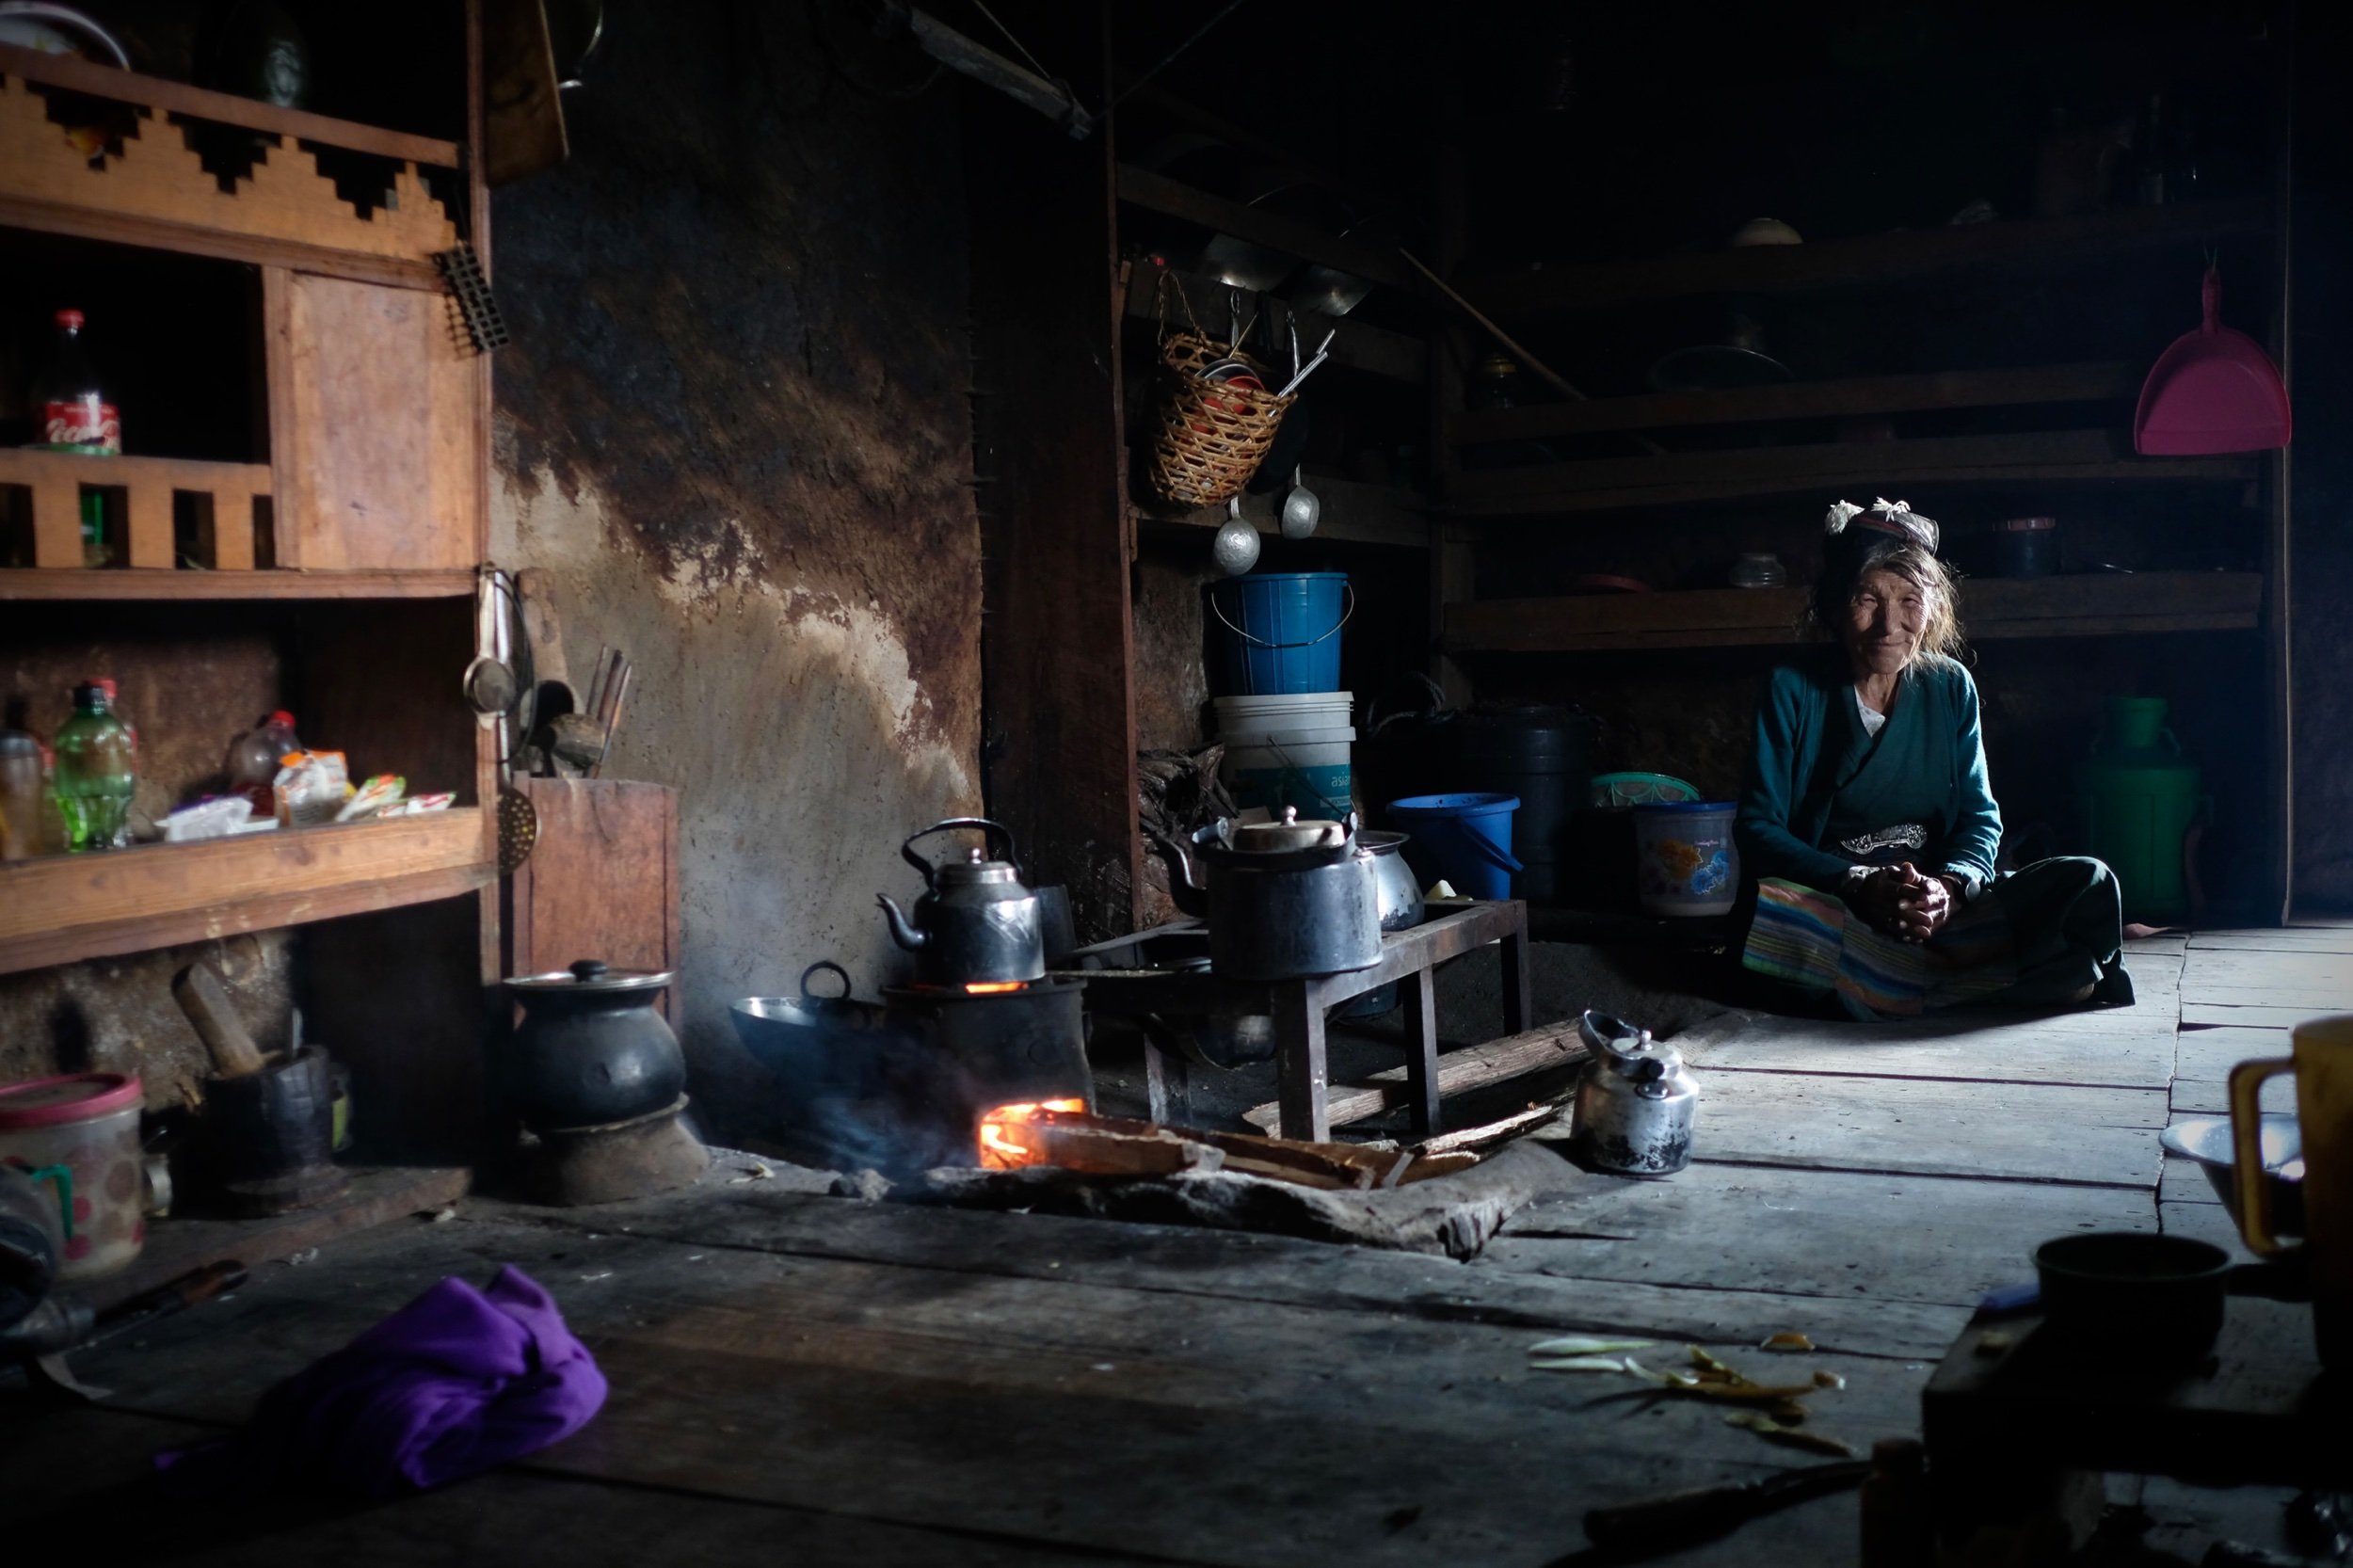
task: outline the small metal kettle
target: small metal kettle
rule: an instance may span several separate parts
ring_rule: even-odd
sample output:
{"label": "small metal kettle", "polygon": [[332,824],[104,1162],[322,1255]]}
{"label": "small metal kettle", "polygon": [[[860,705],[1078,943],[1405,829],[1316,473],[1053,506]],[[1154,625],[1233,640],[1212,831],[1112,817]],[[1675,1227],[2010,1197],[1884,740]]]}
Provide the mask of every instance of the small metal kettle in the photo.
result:
{"label": "small metal kettle", "polygon": [[[1041,979],[1045,973],[1043,906],[1035,893],[1022,883],[1012,835],[1002,824],[984,819],[949,819],[920,831],[903,843],[902,856],[925,876],[927,891],[915,902],[911,917],[886,895],[877,895],[897,945],[916,953],[919,984],[960,988],[974,983],[1018,983]],[[967,859],[935,867],[912,847],[930,835],[956,829],[980,829],[993,850],[1001,845],[1001,859],[975,848]]]}
{"label": "small metal kettle", "polygon": [[1582,1016],[1578,1031],[1591,1054],[1575,1097],[1572,1144],[1580,1160],[1592,1169],[1639,1177],[1665,1176],[1689,1165],[1699,1089],[1674,1047],[1654,1040],[1649,1032],[1623,1019],[1589,1009]]}

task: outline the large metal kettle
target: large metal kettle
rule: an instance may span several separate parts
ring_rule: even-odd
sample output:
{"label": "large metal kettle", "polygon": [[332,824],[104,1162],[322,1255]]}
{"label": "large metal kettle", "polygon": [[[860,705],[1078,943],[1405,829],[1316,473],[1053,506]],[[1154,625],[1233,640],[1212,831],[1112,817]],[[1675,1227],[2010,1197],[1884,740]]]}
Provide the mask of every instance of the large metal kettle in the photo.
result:
{"label": "large metal kettle", "polygon": [[[986,819],[963,818],[941,821],[908,838],[902,846],[903,858],[924,875],[927,890],[915,903],[911,916],[886,895],[877,895],[896,943],[916,954],[919,984],[960,988],[974,984],[1021,983],[1041,979],[1045,973],[1044,907],[1036,894],[1022,883],[1013,835],[1001,824]],[[966,858],[936,866],[914,851],[914,844],[934,834],[961,829],[981,830],[991,851],[1002,848],[999,859],[977,848]]]}
{"label": "large metal kettle", "polygon": [[1647,1030],[1609,1015],[1589,1010],[1580,1018],[1579,1032],[1591,1054],[1575,1096],[1572,1146],[1581,1161],[1593,1169],[1639,1177],[1667,1176],[1685,1168],[1689,1162],[1699,1089],[1675,1047],[1654,1039]]}
{"label": "large metal kettle", "polygon": [[1364,969],[1380,961],[1382,948],[1381,904],[1374,853],[1359,840],[1353,813],[1346,822],[1300,820],[1294,808],[1285,808],[1280,821],[1250,824],[1227,820],[1201,828],[1185,843],[1154,835],[1168,870],[1171,894],[1180,910],[1208,920],[1212,972],[1231,980],[1273,981]]}

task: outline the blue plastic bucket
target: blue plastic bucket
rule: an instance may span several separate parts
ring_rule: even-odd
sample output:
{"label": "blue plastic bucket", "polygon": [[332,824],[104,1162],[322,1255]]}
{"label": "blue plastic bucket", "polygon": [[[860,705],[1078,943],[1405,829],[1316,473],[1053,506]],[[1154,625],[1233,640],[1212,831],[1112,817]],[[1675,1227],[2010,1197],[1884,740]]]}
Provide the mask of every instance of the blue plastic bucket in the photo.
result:
{"label": "blue plastic bucket", "polygon": [[1641,904],[1646,913],[1666,917],[1723,915],[1733,909],[1740,882],[1740,861],[1733,838],[1737,808],[1733,802],[1690,802],[1641,804],[1633,808]]}
{"label": "blue plastic bucket", "polygon": [[1511,897],[1512,877],[1524,868],[1510,851],[1513,815],[1521,804],[1517,796],[1484,792],[1441,794],[1411,797],[1389,803],[1385,812],[1392,826],[1412,835],[1404,852],[1426,888],[1443,878],[1459,893],[1474,899],[1497,900]]}
{"label": "blue plastic bucket", "polygon": [[1251,574],[1216,582],[1208,592],[1224,651],[1217,696],[1268,696],[1334,692],[1340,687],[1341,629],[1353,607],[1345,572]]}

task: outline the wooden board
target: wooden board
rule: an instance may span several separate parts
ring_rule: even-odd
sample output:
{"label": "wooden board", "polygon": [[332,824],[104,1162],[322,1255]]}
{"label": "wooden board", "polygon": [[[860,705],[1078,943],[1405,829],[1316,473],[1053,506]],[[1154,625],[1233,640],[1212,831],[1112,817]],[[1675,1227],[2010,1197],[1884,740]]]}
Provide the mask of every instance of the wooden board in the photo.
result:
{"label": "wooden board", "polygon": [[2185,1002],[2221,1005],[2250,1004],[2310,1008],[2316,1014],[2353,1012],[2353,954],[2323,952],[2297,952],[2203,950],[2190,953],[2184,975],[2183,993]]}
{"label": "wooden board", "polygon": [[467,598],[474,593],[475,574],[470,569],[454,568],[427,570],[308,571],[265,569],[224,571],[142,569],[0,569],[0,600],[251,600]]}
{"label": "wooden board", "polygon": [[2252,1000],[2239,1000],[2235,992],[2232,1000],[2193,1000],[2185,997],[2181,1019],[2185,1032],[2216,1028],[2248,1028],[2287,1031],[2311,1018],[2345,1011],[2344,1005],[2295,1005]]}
{"label": "wooden board", "polygon": [[2156,1221],[2147,1191],[1702,1164],[1663,1181],[1609,1183],[1536,1201],[1513,1216],[1484,1254],[1485,1265],[1594,1281],[1625,1280],[1650,1285],[1973,1306],[1990,1288],[2031,1277],[2030,1251],[2044,1240],[2077,1229],[2153,1230]]}
{"label": "wooden board", "polygon": [[457,808],[384,822],[279,831],[184,844],[160,844],[100,855],[55,856],[0,866],[0,973],[330,918],[466,893],[489,882],[495,867],[484,859],[483,818],[476,808]]}
{"label": "wooden board", "polygon": [[1730,1039],[1705,1050],[1698,1059],[1712,1071],[1831,1074],[2163,1089],[2174,1074],[2175,1036],[2169,1018],[2152,1018],[2134,1031],[2055,1029],[2042,1020],[2009,1022],[1960,1014],[1886,1024],[1820,1022],[1770,1016],[1759,1018]]}
{"label": "wooden board", "polygon": [[265,267],[264,291],[276,517],[280,564],[308,569],[471,568],[478,558],[474,528],[482,504],[481,456],[487,434],[474,408],[477,364],[446,296]]}
{"label": "wooden board", "polygon": [[[1689,589],[1653,593],[1470,600],[1446,605],[1440,642],[1456,651],[1531,652],[1647,647],[1770,646],[1802,641],[1803,589]],[[2028,580],[1981,579],[1962,589],[1962,611],[1969,636],[1977,640],[2112,633],[2136,629],[2231,629],[2255,626],[2261,609],[2262,578],[2256,573],[2155,572]]]}
{"label": "wooden board", "polygon": [[2285,927],[2270,930],[2194,933],[2186,940],[2191,952],[2269,952],[2294,953],[2353,953],[2353,931],[2345,928],[2307,928]]}
{"label": "wooden board", "polygon": [[1706,1076],[1694,1144],[1696,1159],[1718,1162],[2147,1187],[2156,1175],[2160,1155],[2156,1133],[2167,1118],[2166,1096],[2162,1091],[2019,1084],[1993,1093],[1978,1083],[1728,1072]]}
{"label": "wooden board", "polygon": [[[2184,1077],[2175,1079],[2169,1092],[2169,1106],[2174,1120],[2189,1115],[2227,1116],[2229,1108],[2227,1077],[2201,1079]],[[2272,1112],[2293,1113],[2297,1110],[2296,1089],[2292,1076],[2284,1075],[2265,1080],[2260,1093],[2262,1110]]]}
{"label": "wooden board", "polygon": [[2124,208],[2081,216],[1905,230],[1856,236],[1812,236],[1802,246],[1742,248],[1531,271],[1469,281],[1489,311],[1506,322],[1647,299],[1721,292],[1775,292],[1920,279],[1983,267],[2108,261],[2120,250],[2154,246],[2177,246],[2187,260],[2220,235],[2265,232],[2271,222],[2270,203],[2261,198],[2244,200]]}
{"label": "wooden board", "polygon": [[[175,567],[170,513],[174,495],[182,492],[202,497],[211,508],[217,568],[250,569],[255,558],[254,500],[272,494],[271,471],[264,465],[127,456],[99,457],[67,453],[0,449],[0,485],[24,486],[31,491],[36,566],[43,571],[65,570],[78,580],[121,576],[153,577]],[[124,490],[128,527],[126,564],[121,572],[83,570],[79,493],[84,487]]]}
{"label": "wooden board", "polygon": [[1987,371],[1951,371],[1811,381],[1741,389],[1640,394],[1457,413],[1447,421],[1451,439],[1464,445],[1545,439],[1591,433],[1783,420],[1810,420],[1927,410],[2134,399],[2148,369],[2137,362],[2114,361]]}
{"label": "wooden board", "polygon": [[[623,780],[522,778],[515,782],[538,812],[539,831],[531,856],[505,883],[502,920],[507,974],[531,974],[565,969],[577,959],[597,958],[616,968],[676,971],[681,961],[678,866],[678,791],[666,785]],[[684,1001],[675,984],[664,992],[659,1007],[675,1026],[684,1018]]]}
{"label": "wooden board", "polygon": [[2291,1032],[2286,1029],[2264,1029],[2242,1027],[2184,1030],[2177,1038],[2176,1073],[2178,1079],[2221,1080],[2227,1079],[2230,1068],[2241,1061],[2288,1056],[2291,1045]]}
{"label": "wooden board", "polygon": [[[1441,1098],[1526,1076],[1574,1065],[1588,1054],[1573,1023],[1545,1026],[1508,1037],[1447,1052],[1439,1057],[1435,1086]],[[1412,1093],[1408,1067],[1401,1066],[1371,1073],[1363,1080],[1331,1086],[1327,1102],[1331,1126],[1343,1127],[1410,1104]],[[1243,1120],[1269,1132],[1280,1125],[1280,1101],[1257,1105],[1243,1112]]]}

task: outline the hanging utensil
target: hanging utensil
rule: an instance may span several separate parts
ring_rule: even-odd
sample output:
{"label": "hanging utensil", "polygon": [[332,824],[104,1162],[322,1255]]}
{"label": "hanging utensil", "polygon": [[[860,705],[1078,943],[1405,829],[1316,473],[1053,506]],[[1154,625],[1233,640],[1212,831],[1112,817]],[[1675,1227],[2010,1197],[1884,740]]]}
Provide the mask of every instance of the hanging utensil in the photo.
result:
{"label": "hanging utensil", "polygon": [[1320,502],[1315,493],[1304,485],[1304,471],[1295,468],[1293,487],[1285,502],[1281,517],[1280,528],[1283,538],[1294,540],[1304,539],[1313,535],[1320,520]]}
{"label": "hanging utensil", "polygon": [[1216,533],[1212,547],[1213,563],[1226,576],[1239,576],[1251,570],[1258,560],[1261,547],[1258,532],[1241,516],[1240,497],[1228,499],[1228,518]]}
{"label": "hanging utensil", "polygon": [[2246,334],[2219,324],[2219,271],[2209,264],[2201,284],[2202,324],[2169,345],[2150,372],[2139,397],[2134,425],[2136,452],[2149,456],[2205,456],[2276,449],[2289,445],[2293,430],[2292,407],[2278,370],[2263,348]]}
{"label": "hanging utensil", "polygon": [[1337,335],[1337,328],[1333,328],[1326,336],[1310,360],[1294,374],[1290,379],[1276,395],[1289,396],[1327,359],[1330,344]]}

